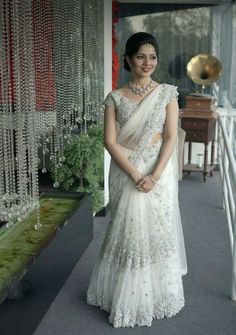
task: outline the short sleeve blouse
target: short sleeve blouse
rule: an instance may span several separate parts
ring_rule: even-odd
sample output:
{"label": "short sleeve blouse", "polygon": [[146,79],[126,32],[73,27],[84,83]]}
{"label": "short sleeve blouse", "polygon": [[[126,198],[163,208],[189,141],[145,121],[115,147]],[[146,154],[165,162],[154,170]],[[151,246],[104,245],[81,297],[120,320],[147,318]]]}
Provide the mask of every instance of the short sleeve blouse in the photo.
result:
{"label": "short sleeve blouse", "polygon": [[115,109],[115,103],[114,99],[112,95],[112,92],[109,92],[104,101],[104,105],[111,107]]}

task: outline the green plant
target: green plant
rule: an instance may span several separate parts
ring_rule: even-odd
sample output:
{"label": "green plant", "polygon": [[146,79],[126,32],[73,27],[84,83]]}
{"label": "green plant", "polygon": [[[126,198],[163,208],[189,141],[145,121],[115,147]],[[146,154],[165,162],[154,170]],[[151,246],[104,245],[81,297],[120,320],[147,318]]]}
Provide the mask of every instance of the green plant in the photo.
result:
{"label": "green plant", "polygon": [[[60,184],[60,189],[73,192],[81,192],[92,193],[93,203],[93,211],[98,212],[103,206],[103,194],[104,172],[104,156],[103,133],[103,127],[100,125],[90,127],[86,134],[84,133],[72,136],[71,141],[64,148],[63,154],[66,160],[57,170],[57,180]],[[50,174],[55,181],[55,166],[52,162],[50,169]]]}

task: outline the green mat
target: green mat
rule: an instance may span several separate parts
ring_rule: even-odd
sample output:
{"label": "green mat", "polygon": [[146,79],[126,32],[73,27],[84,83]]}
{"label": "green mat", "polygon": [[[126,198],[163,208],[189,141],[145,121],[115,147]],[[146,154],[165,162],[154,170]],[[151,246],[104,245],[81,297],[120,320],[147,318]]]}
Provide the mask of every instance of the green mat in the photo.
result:
{"label": "green mat", "polygon": [[2,227],[0,237],[0,301],[3,300],[12,285],[23,276],[28,268],[35,260],[37,256],[48,244],[55,235],[57,230],[61,228],[60,227],[70,215],[77,208],[81,198],[61,198],[43,197],[40,201],[40,216],[43,227],[39,230],[35,230],[36,216],[36,212],[32,212],[24,221],[17,223],[9,229]]}

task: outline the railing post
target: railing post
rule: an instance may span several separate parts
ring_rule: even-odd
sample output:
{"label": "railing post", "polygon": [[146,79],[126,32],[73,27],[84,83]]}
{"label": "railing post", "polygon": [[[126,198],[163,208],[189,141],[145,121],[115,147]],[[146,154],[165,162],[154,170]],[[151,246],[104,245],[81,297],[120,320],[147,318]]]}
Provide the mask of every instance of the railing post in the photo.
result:
{"label": "railing post", "polygon": [[236,301],[236,237],[234,233],[233,253],[232,256],[232,282],[231,299],[235,301]]}
{"label": "railing post", "polygon": [[221,120],[221,122],[223,117],[220,118],[222,119],[218,119],[217,125],[218,123],[218,129],[217,133],[218,141],[218,162],[221,179],[222,187],[222,207],[224,210],[224,186],[223,188],[224,182],[224,174],[223,163],[224,145],[223,137],[221,128],[220,124],[220,120]]}
{"label": "railing post", "polygon": [[233,230],[234,234],[233,252],[232,255],[232,284],[231,299],[235,301],[236,301],[236,212],[235,214],[236,208],[236,196],[235,194],[234,201],[234,211],[232,219]]}
{"label": "railing post", "polygon": [[232,256],[232,271],[231,298],[232,300],[236,301],[236,221],[235,223],[236,217],[236,171],[235,156],[233,156],[232,146],[234,133],[233,126],[234,128],[233,122],[229,121],[227,130],[226,124],[226,120],[225,116],[221,116],[218,120],[218,130],[219,148],[218,155],[223,194],[223,208],[225,209],[229,232],[231,254]]}
{"label": "railing post", "polygon": [[226,171],[226,156],[227,158],[225,144],[223,144],[222,154],[221,158],[222,174],[222,186],[223,198],[222,207],[225,211],[226,207],[225,200],[227,192],[226,185],[226,175],[225,177]]}

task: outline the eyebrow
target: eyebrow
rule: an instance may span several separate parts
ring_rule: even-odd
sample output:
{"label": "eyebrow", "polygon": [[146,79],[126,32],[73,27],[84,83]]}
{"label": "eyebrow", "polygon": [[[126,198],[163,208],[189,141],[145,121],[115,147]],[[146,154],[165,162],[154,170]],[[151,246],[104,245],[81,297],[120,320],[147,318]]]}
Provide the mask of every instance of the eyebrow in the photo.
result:
{"label": "eyebrow", "polygon": [[137,55],[148,55],[152,56],[155,55],[156,57],[156,53],[150,54],[146,54],[138,52]]}

